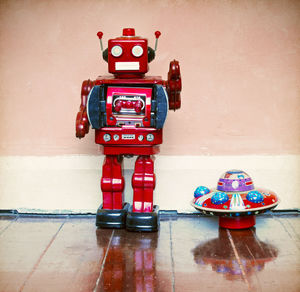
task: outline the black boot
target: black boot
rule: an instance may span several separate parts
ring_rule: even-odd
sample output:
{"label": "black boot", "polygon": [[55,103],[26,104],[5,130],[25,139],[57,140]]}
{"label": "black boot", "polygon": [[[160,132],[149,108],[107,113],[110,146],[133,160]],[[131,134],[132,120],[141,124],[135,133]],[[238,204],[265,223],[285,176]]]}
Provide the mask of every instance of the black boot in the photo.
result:
{"label": "black boot", "polygon": [[124,203],[123,208],[120,210],[113,210],[103,209],[101,205],[97,211],[96,218],[96,226],[102,228],[113,228],[118,229],[125,228],[126,222],[126,218],[128,210],[130,206],[130,204],[126,203]]}
{"label": "black boot", "polygon": [[126,219],[126,229],[129,231],[134,231],[153,232],[158,231],[160,222],[159,207],[158,205],[154,205],[153,210],[153,212],[144,212],[146,213],[138,212],[133,212],[132,210],[132,206],[129,208]]}

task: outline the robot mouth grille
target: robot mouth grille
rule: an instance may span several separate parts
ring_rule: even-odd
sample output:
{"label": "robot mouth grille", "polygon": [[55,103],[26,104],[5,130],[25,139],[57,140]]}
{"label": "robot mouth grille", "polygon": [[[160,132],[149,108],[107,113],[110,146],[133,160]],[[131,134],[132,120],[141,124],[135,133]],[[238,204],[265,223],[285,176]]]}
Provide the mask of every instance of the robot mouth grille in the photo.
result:
{"label": "robot mouth grille", "polygon": [[118,71],[125,70],[138,70],[140,69],[140,65],[139,62],[116,62],[115,65],[115,70],[120,70]]}

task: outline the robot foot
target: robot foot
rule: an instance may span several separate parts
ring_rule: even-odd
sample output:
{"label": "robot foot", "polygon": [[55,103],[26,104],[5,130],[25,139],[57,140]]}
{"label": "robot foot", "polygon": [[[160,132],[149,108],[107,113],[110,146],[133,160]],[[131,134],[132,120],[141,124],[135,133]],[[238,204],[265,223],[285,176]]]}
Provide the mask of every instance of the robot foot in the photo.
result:
{"label": "robot foot", "polygon": [[130,204],[126,203],[124,203],[123,208],[120,210],[115,210],[103,209],[101,205],[97,211],[96,218],[96,226],[102,228],[113,228],[118,229],[125,228],[126,221],[126,217]]}
{"label": "robot foot", "polygon": [[155,232],[158,231],[160,222],[159,210],[159,206],[155,205],[153,209],[153,212],[133,212],[132,209],[132,205],[130,208],[127,214],[126,221],[126,228],[129,232],[130,231]]}

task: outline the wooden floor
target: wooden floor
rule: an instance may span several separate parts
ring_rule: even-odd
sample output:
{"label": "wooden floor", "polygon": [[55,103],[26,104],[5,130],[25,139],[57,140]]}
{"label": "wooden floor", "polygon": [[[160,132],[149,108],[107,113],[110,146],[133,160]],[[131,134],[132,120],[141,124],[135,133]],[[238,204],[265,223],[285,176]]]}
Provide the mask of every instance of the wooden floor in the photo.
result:
{"label": "wooden floor", "polygon": [[258,216],[256,228],[242,231],[231,231],[218,228],[217,218],[194,216],[163,217],[159,233],[133,233],[122,230],[95,229],[95,217],[68,217],[52,218],[12,216],[2,216],[0,222],[0,291],[121,291],[287,291],[300,291],[300,216],[295,215]]}

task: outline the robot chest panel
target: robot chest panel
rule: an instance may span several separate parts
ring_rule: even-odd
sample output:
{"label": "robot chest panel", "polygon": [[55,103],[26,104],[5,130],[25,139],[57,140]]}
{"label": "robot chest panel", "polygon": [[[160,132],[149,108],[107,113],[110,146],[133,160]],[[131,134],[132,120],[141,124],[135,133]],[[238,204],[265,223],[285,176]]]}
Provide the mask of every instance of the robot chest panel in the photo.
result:
{"label": "robot chest panel", "polygon": [[108,86],[107,89],[106,107],[107,125],[120,127],[125,126],[146,127],[150,127],[151,121],[151,106],[152,88],[134,87]]}

